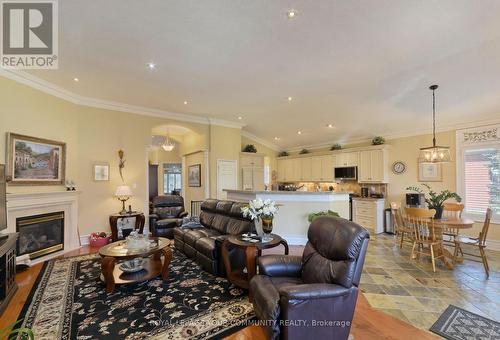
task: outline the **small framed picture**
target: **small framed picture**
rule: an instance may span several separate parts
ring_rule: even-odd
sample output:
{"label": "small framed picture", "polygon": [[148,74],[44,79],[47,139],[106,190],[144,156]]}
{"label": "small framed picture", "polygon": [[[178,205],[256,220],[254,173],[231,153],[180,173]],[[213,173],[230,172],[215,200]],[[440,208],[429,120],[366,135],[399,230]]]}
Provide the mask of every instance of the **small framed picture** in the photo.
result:
{"label": "small framed picture", "polygon": [[423,182],[441,182],[442,180],[442,164],[438,163],[420,163],[419,161],[418,166],[419,169],[418,174],[418,181]]}
{"label": "small framed picture", "polygon": [[94,181],[109,181],[109,163],[97,163],[93,165],[93,171]]}
{"label": "small framed picture", "polygon": [[201,164],[196,164],[188,167],[188,186],[191,187],[201,187]]}

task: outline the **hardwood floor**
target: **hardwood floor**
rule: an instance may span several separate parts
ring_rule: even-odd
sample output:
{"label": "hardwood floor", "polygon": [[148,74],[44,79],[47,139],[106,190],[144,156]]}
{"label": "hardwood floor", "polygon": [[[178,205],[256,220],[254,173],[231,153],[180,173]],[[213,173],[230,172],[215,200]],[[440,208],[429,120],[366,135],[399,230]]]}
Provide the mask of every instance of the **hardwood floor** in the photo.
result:
{"label": "hardwood floor", "polygon": [[[421,340],[430,339],[437,339],[437,337],[428,332],[421,330],[395,318],[383,312],[373,309],[368,303],[367,299],[360,293],[351,331],[352,336],[356,339],[417,339]],[[7,327],[15,322],[21,310],[42,267],[42,264],[38,264],[25,271],[17,274],[16,278],[19,288],[4,313],[0,318],[0,329]],[[262,328],[258,326],[249,326],[226,338],[232,340],[266,340],[265,334]],[[76,251],[70,252],[64,255],[66,257],[97,252],[97,248],[83,247]],[[290,254],[301,254],[303,247],[291,247]],[[279,249],[272,251],[280,253]]]}

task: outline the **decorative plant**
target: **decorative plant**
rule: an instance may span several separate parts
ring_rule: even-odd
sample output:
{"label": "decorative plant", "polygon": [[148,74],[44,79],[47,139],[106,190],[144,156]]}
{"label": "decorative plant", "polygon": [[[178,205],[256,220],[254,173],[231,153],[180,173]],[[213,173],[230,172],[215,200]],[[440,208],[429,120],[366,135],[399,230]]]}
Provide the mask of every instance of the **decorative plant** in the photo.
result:
{"label": "decorative plant", "polygon": [[273,218],[277,212],[278,208],[275,202],[269,199],[263,200],[260,198],[256,198],[258,199],[251,200],[248,205],[241,209],[244,217],[249,217],[253,220],[258,220],[261,218]]}
{"label": "decorative plant", "polygon": [[289,153],[287,151],[283,151],[279,153],[278,156],[279,157],[284,157],[289,156]]}
{"label": "decorative plant", "polygon": [[94,232],[90,234],[90,238],[94,240],[96,240],[102,238],[106,238],[109,236],[104,232]]}
{"label": "decorative plant", "polygon": [[249,144],[245,146],[242,151],[245,152],[253,153],[257,153],[257,151],[256,147],[252,144]]}
{"label": "decorative plant", "polygon": [[309,152],[310,151],[306,149],[302,149],[299,153],[300,154],[308,154]]}
{"label": "decorative plant", "polygon": [[339,144],[335,144],[331,146],[330,151],[339,150],[343,149],[341,148],[343,147]]}
{"label": "decorative plant", "polygon": [[385,143],[385,139],[384,138],[380,136],[377,136],[372,139],[372,144],[375,145],[381,145]]}
{"label": "decorative plant", "polygon": [[[457,193],[448,190],[444,190],[439,193],[435,192],[427,183],[422,185],[427,188],[428,194],[424,197],[429,209],[435,209],[436,213],[435,218],[441,218],[442,214],[443,204],[447,199],[453,199],[460,203],[462,199]],[[423,189],[419,187],[414,186],[406,187],[406,190],[418,192],[418,193],[425,194]]]}
{"label": "decorative plant", "polygon": [[314,213],[310,213],[308,216],[308,220],[309,222],[313,222],[316,218],[324,216],[339,217],[341,216],[338,213],[331,210],[326,210],[328,211],[322,211]]}
{"label": "decorative plant", "polygon": [[16,338],[23,339],[28,339],[33,340],[35,339],[33,331],[29,328],[24,327],[16,328],[17,327],[21,324],[24,319],[20,319],[5,328],[0,330],[0,338],[3,339],[12,339]]}

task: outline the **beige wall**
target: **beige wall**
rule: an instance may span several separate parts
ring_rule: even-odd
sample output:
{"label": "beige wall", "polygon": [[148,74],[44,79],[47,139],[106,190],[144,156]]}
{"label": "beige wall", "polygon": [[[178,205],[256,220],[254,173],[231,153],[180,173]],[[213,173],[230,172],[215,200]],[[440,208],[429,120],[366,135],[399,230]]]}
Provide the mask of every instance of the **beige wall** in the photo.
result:
{"label": "beige wall", "polygon": [[[126,163],[124,171],[124,182],[131,186],[134,196],[127,202],[135,209],[147,212],[148,204],[147,182],[148,146],[151,142],[152,129],[156,126],[174,123],[188,128],[193,132],[186,136],[186,148],[205,149],[207,125],[179,122],[167,119],[87,107],[75,105],[0,76],[0,151],[0,161],[5,162],[5,132],[12,132],[61,141],[67,143],[66,179],[75,181],[78,189],[81,193],[80,197],[78,222],[80,235],[86,235],[91,232],[100,230],[109,231],[108,218],[109,214],[119,211],[121,203],[113,197],[114,190],[121,182],[118,172],[118,149],[124,149]],[[110,182],[94,182],[92,176],[92,166],[96,162],[110,162]],[[19,186],[8,185],[8,192],[65,190],[63,186]]]}
{"label": "beige wall", "polygon": [[[241,139],[241,130],[237,129],[211,125],[210,129],[210,183],[213,183],[210,187],[210,197],[215,198],[217,197],[217,160],[236,160],[239,168],[239,158]],[[239,174],[237,174],[238,180],[239,182]]]}
{"label": "beige wall", "polygon": [[[183,182],[185,186],[185,193],[184,197],[186,210],[190,212],[191,210],[191,201],[197,201],[205,199],[205,189],[207,184],[206,179],[206,171],[205,152],[200,151],[195,153],[191,154],[185,156],[185,164],[186,170],[184,174]],[[199,164],[201,165],[201,187],[189,187],[187,175],[188,173],[189,166]]]}

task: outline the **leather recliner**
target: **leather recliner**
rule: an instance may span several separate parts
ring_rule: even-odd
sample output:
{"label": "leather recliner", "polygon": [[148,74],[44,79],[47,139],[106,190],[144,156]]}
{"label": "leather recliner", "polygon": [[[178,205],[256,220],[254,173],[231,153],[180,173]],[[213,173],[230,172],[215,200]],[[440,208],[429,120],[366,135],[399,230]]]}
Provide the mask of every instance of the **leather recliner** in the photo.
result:
{"label": "leather recliner", "polygon": [[264,321],[265,328],[270,339],[348,339],[358,293],[358,288],[369,240],[369,232],[357,224],[341,218],[329,217],[319,217],[312,222],[308,231],[308,240],[302,256],[266,255],[258,258],[259,274],[250,281],[250,289],[255,313],[259,319]]}
{"label": "leather recliner", "polygon": [[[250,231],[253,226],[253,222],[249,219],[243,217],[241,210],[245,203],[212,199],[207,199],[201,204],[200,223],[200,227],[180,227],[174,229],[174,240],[176,249],[181,251],[201,265],[207,271],[218,276],[225,276],[225,270],[222,258],[221,248],[224,240],[230,235],[238,235]],[[233,266],[241,266],[244,260],[244,255],[242,251],[238,249],[229,250],[230,260]]]}
{"label": "leather recliner", "polygon": [[153,210],[149,217],[151,231],[153,236],[158,237],[165,237],[170,239],[174,238],[173,230],[182,224],[182,219],[188,215],[184,208],[184,200],[182,196],[176,195],[163,195],[154,197],[152,202]]}

